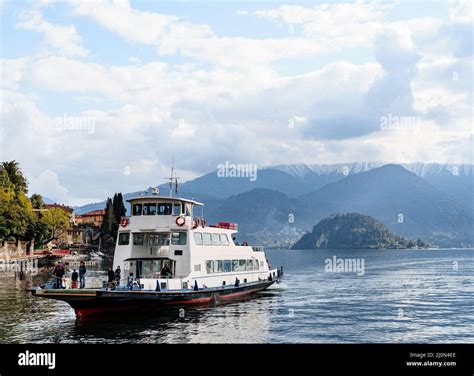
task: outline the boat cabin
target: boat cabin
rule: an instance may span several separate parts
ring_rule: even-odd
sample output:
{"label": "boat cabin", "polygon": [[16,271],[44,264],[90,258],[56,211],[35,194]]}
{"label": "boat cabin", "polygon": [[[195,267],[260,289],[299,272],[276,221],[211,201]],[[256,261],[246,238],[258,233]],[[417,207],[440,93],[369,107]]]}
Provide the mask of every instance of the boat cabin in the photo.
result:
{"label": "boat cabin", "polygon": [[237,232],[237,224],[226,222],[220,222],[216,225],[207,225],[203,215],[203,204],[190,199],[153,195],[135,197],[127,201],[131,204],[131,217],[123,218],[120,224],[114,258],[114,270],[119,265],[122,271],[120,285],[130,285],[130,281],[137,283],[139,288],[147,290],[163,289],[172,290],[186,289],[198,286],[214,286],[231,285],[235,283],[236,278],[248,282],[265,278],[269,269],[262,249],[250,247],[246,243],[236,246],[231,235]]}

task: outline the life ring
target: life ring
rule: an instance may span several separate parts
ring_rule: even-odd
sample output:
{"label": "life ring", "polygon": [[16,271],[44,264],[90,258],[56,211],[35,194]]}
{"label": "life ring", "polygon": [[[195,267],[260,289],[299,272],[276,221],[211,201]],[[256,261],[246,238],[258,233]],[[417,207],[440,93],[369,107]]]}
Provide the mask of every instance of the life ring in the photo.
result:
{"label": "life ring", "polygon": [[193,229],[195,229],[199,226],[200,222],[199,218],[193,218]]}
{"label": "life ring", "polygon": [[186,222],[186,218],[182,216],[178,216],[176,219],[176,225],[180,226],[180,227],[184,226]]}
{"label": "life ring", "polygon": [[203,217],[201,220],[201,224],[203,228],[206,226],[206,221]]}
{"label": "life ring", "polygon": [[129,223],[129,219],[127,218],[122,218],[120,221],[120,226],[124,227],[128,227],[127,226]]}

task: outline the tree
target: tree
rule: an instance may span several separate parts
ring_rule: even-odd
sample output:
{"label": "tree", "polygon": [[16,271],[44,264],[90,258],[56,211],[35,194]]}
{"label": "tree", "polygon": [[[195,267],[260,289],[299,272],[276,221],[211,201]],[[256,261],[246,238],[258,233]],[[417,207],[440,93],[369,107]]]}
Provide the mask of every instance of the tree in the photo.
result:
{"label": "tree", "polygon": [[71,226],[71,214],[62,209],[58,208],[53,208],[43,212],[41,222],[48,226],[49,239],[44,242],[47,242],[57,238],[68,230]]}
{"label": "tree", "polygon": [[41,195],[34,193],[30,198],[30,200],[34,209],[41,209],[44,207],[44,203],[43,199]]}
{"label": "tree", "polygon": [[37,218],[29,223],[27,229],[25,236],[28,239],[33,239],[36,244],[45,244],[52,240],[50,237],[50,230],[47,224],[41,221],[39,217],[42,214],[36,214]]}
{"label": "tree", "polygon": [[119,227],[115,219],[113,203],[112,199],[108,198],[107,201],[105,211],[104,219],[101,230],[102,230],[102,244],[107,248],[113,248],[115,241],[114,229]]}
{"label": "tree", "polygon": [[125,206],[123,202],[123,198],[121,193],[116,193],[114,196],[112,203],[113,209],[114,218],[114,222],[111,227],[111,231],[109,235],[115,240],[116,240],[120,222],[121,218],[126,215],[126,210]]}
{"label": "tree", "polygon": [[114,195],[113,202],[113,209],[115,220],[118,224],[119,223],[121,218],[126,215],[126,209],[123,200],[122,194],[119,192]]}
{"label": "tree", "polygon": [[23,176],[17,162],[12,161],[10,162],[4,162],[0,164],[0,240],[5,240],[11,238],[17,240],[27,238],[28,227],[35,218],[31,202],[25,194],[27,190],[27,184],[26,180]]}
{"label": "tree", "polygon": [[21,192],[27,195],[28,191],[28,186],[27,181],[22,172],[17,161],[12,160],[12,161],[2,163],[1,168],[8,175],[9,181],[13,184],[13,188],[17,194]]}
{"label": "tree", "polygon": [[23,239],[26,234],[29,224],[33,219],[33,213],[31,204],[26,196],[22,194],[18,197],[13,190],[5,187],[0,187],[0,239],[5,240],[10,238],[19,239]]}
{"label": "tree", "polygon": [[112,200],[108,197],[106,204],[104,219],[102,226],[102,233],[107,236],[112,236],[113,232],[113,228],[115,223],[115,219]]}

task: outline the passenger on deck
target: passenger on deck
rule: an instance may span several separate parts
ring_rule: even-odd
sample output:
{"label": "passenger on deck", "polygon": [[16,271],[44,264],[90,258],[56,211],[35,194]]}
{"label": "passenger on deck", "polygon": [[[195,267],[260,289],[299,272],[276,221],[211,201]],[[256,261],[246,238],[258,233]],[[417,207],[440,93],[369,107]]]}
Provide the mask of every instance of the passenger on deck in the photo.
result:
{"label": "passenger on deck", "polygon": [[85,264],[82,260],[80,263],[79,270],[79,275],[80,287],[81,289],[85,288],[85,279],[86,269]]}
{"label": "passenger on deck", "polygon": [[113,288],[114,286],[115,274],[112,268],[111,267],[108,271],[108,282],[109,288]]}
{"label": "passenger on deck", "polygon": [[117,269],[115,271],[115,277],[116,285],[119,285],[120,284],[121,276],[121,271],[120,266],[117,266]]}
{"label": "passenger on deck", "polygon": [[63,277],[65,273],[64,268],[61,261],[58,261],[58,263],[55,268],[53,273],[55,278],[55,288],[62,288],[62,277]]}
{"label": "passenger on deck", "polygon": [[162,269],[160,274],[161,274],[162,277],[167,277],[171,276],[172,273],[167,264],[165,264]]}
{"label": "passenger on deck", "polygon": [[74,270],[73,268],[73,272],[71,276],[71,287],[72,289],[76,289],[78,286],[78,281],[79,275],[75,268]]}

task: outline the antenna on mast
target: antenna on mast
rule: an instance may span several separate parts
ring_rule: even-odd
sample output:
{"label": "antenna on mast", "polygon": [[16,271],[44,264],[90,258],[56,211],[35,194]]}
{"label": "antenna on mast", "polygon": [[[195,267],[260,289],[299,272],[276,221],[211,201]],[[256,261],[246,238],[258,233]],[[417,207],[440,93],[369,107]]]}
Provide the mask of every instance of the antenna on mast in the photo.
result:
{"label": "antenna on mast", "polygon": [[166,178],[169,182],[169,188],[170,192],[168,196],[173,197],[173,186],[174,188],[176,196],[178,192],[178,181],[179,177],[175,176],[174,171],[174,156],[173,154],[171,170],[171,174],[170,177]]}

